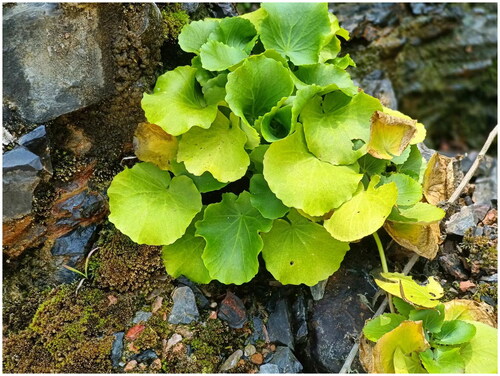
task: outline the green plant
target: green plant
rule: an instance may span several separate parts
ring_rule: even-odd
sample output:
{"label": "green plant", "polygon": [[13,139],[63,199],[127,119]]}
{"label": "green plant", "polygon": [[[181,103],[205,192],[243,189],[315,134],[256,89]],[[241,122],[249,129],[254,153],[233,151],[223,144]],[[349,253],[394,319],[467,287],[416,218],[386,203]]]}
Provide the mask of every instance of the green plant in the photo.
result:
{"label": "green plant", "polygon": [[497,330],[494,326],[495,320],[482,305],[472,301],[455,300],[442,304],[438,301],[443,295],[443,290],[437,281],[430,277],[426,285],[420,285],[411,278],[398,273],[382,273],[382,278],[375,280],[380,287],[394,296],[393,301],[398,313],[386,313],[366,322],[363,332],[364,336],[369,342],[362,346],[360,358],[367,372],[374,373],[497,373]]}
{"label": "green plant", "polygon": [[[142,103],[148,122],[139,125],[134,142],[137,156],[144,162],[117,174],[108,191],[111,212],[109,220],[135,242],[163,246],[163,257],[168,273],[175,277],[182,274],[199,283],[207,283],[213,279],[226,283],[242,284],[251,280],[258,270],[261,252],[267,268],[281,283],[314,285],[337,271],[351,243],[375,232],[384,225],[396,242],[413,244],[417,251],[432,259],[436,251],[435,228],[445,213],[440,209],[423,201],[422,181],[429,172],[416,144],[425,138],[425,126],[398,112],[389,109],[354,85],[346,69],[356,65],[348,55],[340,57],[340,38],[348,39],[349,35],[324,3],[267,3],[256,11],[238,17],[197,21],[185,26],[179,36],[180,48],[195,55],[190,66],[181,66],[160,76],[152,94],[145,94]],[[220,202],[208,202],[213,191],[225,192]],[[422,239],[435,241],[421,248]],[[236,186],[239,194],[227,192]]]}
{"label": "green plant", "polygon": [[79,282],[75,291],[75,295],[78,295],[78,292],[82,286],[85,280],[89,279],[90,275],[89,274],[89,264],[90,258],[95,251],[100,250],[98,246],[90,251],[85,260],[84,271],[85,272],[82,272],[68,265],[63,265],[63,267],[81,276],[82,276],[82,278]]}

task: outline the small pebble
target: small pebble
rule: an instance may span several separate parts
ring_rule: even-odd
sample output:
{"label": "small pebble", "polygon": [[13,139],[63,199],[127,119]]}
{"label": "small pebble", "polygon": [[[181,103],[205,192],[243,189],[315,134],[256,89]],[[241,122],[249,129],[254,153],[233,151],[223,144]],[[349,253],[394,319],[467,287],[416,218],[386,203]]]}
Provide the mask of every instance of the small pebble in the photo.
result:
{"label": "small pebble", "polygon": [[244,355],[248,357],[249,357],[255,354],[256,353],[256,349],[254,345],[250,344],[248,344],[244,349]]}
{"label": "small pebble", "polygon": [[161,308],[163,300],[163,297],[159,296],[157,296],[154,301],[152,305],[152,313],[155,313]]}
{"label": "small pebble", "polygon": [[133,340],[137,339],[140,334],[145,328],[145,326],[143,325],[136,325],[134,326],[128,330],[125,337],[129,340]]}
{"label": "small pebble", "polygon": [[107,297],[109,302],[108,305],[109,306],[116,304],[118,301],[118,300],[115,296],[111,295],[110,295]]}
{"label": "small pebble", "polygon": [[262,364],[264,359],[263,355],[259,353],[256,353],[252,355],[250,359],[252,363],[259,365],[261,365]]}
{"label": "small pebble", "polygon": [[147,365],[143,363],[140,363],[139,365],[139,369],[143,371],[147,368]]}
{"label": "small pebble", "polygon": [[473,282],[469,281],[461,281],[459,286],[461,291],[464,292],[465,292],[476,286]]}
{"label": "small pebble", "polygon": [[227,358],[227,359],[223,364],[220,369],[221,372],[233,369],[236,366],[243,355],[243,351],[241,350],[237,350]]}
{"label": "small pebble", "polygon": [[160,370],[162,367],[162,363],[160,359],[158,358],[152,362],[151,367],[150,365],[151,370]]}
{"label": "small pebble", "polygon": [[180,334],[175,333],[172,336],[168,341],[163,351],[164,351],[164,354],[168,352],[173,346],[180,342],[183,338]]}
{"label": "small pebble", "polygon": [[279,368],[277,365],[273,364],[265,364],[261,366],[260,369],[259,373],[264,374],[275,374],[280,373]]}
{"label": "small pebble", "polygon": [[138,363],[137,362],[136,360],[132,360],[128,362],[124,368],[124,371],[127,372],[133,371],[136,367]]}
{"label": "small pebble", "polygon": [[134,324],[138,324],[141,322],[146,322],[151,318],[152,314],[152,312],[138,311],[135,315],[132,321]]}
{"label": "small pebble", "polygon": [[210,308],[216,308],[217,306],[217,302],[213,302],[210,304]]}
{"label": "small pebble", "polygon": [[209,319],[215,320],[216,318],[217,320],[217,312],[215,311],[211,311],[210,316],[209,314]]}

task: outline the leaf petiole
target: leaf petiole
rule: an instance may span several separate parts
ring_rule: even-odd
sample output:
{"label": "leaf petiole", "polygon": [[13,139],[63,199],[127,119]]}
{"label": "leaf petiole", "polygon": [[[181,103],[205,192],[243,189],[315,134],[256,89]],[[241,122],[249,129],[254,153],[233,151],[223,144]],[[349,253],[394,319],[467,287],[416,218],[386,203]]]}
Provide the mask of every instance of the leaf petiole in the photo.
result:
{"label": "leaf petiole", "polygon": [[[375,232],[372,234],[375,240],[378,249],[381,262],[382,269],[384,273],[389,273],[388,268],[384,250],[379,236],[377,232]],[[392,298],[391,294],[387,293],[388,300],[390,311],[391,313],[395,313],[395,311],[392,302]]]}

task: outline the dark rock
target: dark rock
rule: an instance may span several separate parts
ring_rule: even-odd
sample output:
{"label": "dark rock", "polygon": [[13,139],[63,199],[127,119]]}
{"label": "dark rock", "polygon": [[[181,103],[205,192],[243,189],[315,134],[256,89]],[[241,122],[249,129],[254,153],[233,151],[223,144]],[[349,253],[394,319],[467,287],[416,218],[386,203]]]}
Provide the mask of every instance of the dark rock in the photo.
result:
{"label": "dark rock", "polygon": [[243,351],[241,350],[237,350],[227,358],[227,359],[222,365],[219,370],[220,372],[227,371],[232,369],[236,366],[243,355]]}
{"label": "dark rock", "polygon": [[296,343],[304,343],[307,339],[308,334],[307,321],[307,316],[306,303],[305,298],[303,294],[299,294],[296,298],[292,306],[292,312],[294,331],[294,338]]}
{"label": "dark rock", "polygon": [[299,362],[291,350],[287,347],[282,346],[278,346],[272,358],[268,364],[273,364],[277,366],[279,370],[279,373],[300,373],[303,368],[302,364]]}
{"label": "dark rock", "polygon": [[229,291],[228,291],[223,301],[221,302],[218,313],[218,317],[223,320],[226,321],[231,328],[242,328],[245,323],[247,319],[246,310],[244,305],[242,301],[235,295]]}
{"label": "dark rock", "polygon": [[50,157],[49,144],[46,129],[43,124],[32,131],[18,139],[18,143],[28,149],[32,152],[40,157],[43,166],[46,171],[51,175],[53,171]]}
{"label": "dark rock", "polygon": [[40,157],[33,153],[29,150],[23,146],[18,146],[12,150],[7,152],[3,155],[3,169],[4,173],[11,171],[26,171],[37,172],[42,170],[43,166]]}
{"label": "dark rock", "polygon": [[314,303],[309,323],[310,332],[309,336],[311,345],[312,366],[317,372],[338,373],[352,347],[362,330],[366,319],[370,318],[373,314],[360,297],[362,294],[369,299],[376,291],[366,273],[349,268],[344,264],[334,275],[329,278],[324,298]]}
{"label": "dark rock", "polygon": [[106,24],[103,19],[103,8],[93,5],[81,6],[77,4],[33,3],[18,3],[4,9],[3,26],[3,46],[4,98],[14,104],[24,118],[35,123],[44,122],[95,103],[112,93],[113,83],[113,67],[109,62],[110,47],[102,44],[105,39],[102,34],[108,32],[101,27]]}
{"label": "dark rock", "polygon": [[[496,166],[496,159],[486,154],[481,161],[478,167],[473,176],[486,177],[490,177],[493,171]],[[462,159],[461,158],[460,164],[461,168],[464,173],[468,172],[478,155],[478,152],[472,151],[473,152],[466,153]]]}
{"label": "dark rock", "polygon": [[113,342],[111,353],[111,357],[112,363],[115,368],[119,367],[119,363],[120,364],[124,346],[123,343],[124,336],[124,332],[119,332],[114,334],[115,339]]}
{"label": "dark rock", "polygon": [[438,13],[443,11],[444,9],[444,4],[418,3],[410,3],[411,10],[414,15],[421,15],[433,13]]}
{"label": "dark rock", "polygon": [[145,363],[149,364],[153,362],[154,360],[158,358],[158,356],[153,350],[149,349],[148,349],[133,357],[132,359],[136,360],[139,363]]}
{"label": "dark rock", "polygon": [[232,3],[209,3],[205,4],[207,5],[213,16],[214,17],[218,18],[231,17],[235,17],[239,15],[234,6]]}
{"label": "dark rock", "polygon": [[473,227],[483,219],[487,213],[490,207],[489,205],[479,204],[467,206],[462,207],[458,213],[453,214],[445,224],[447,233],[450,234],[460,235],[463,236],[467,230]]}
{"label": "dark rock", "polygon": [[190,288],[186,286],[182,286],[175,289],[173,296],[173,300],[174,304],[172,310],[168,319],[168,322],[172,324],[188,324],[194,321],[197,321],[199,317],[199,314],[194,294]]}
{"label": "dark rock", "polygon": [[264,324],[261,318],[255,316],[253,317],[252,318],[252,323],[253,331],[251,335],[248,339],[247,342],[255,345],[259,340],[265,340],[265,338],[263,330]]}
{"label": "dark rock", "polygon": [[274,310],[270,315],[267,323],[267,327],[270,341],[279,344],[287,346],[293,350],[294,348],[294,340],[292,330],[291,320],[291,316],[287,300],[281,297],[276,303]]}
{"label": "dark rock", "polygon": [[455,253],[447,253],[440,256],[438,260],[441,267],[449,274],[455,278],[461,280],[466,280],[469,278],[464,268],[461,260],[459,256]]}
{"label": "dark rock", "polygon": [[183,275],[176,279],[182,284],[190,287],[195,295],[196,301],[197,304],[200,309],[204,309],[209,307],[210,303],[209,301],[195,283],[191,281]]}
{"label": "dark rock", "polygon": [[329,279],[318,282],[316,285],[310,287],[311,294],[313,298],[313,300],[317,300],[315,301],[322,299],[324,295],[326,286],[328,281],[328,280]]}
{"label": "dark rock", "polygon": [[354,6],[346,4],[330,4],[330,8],[339,19],[341,26],[356,36],[362,36],[365,26],[369,23],[379,26],[385,26],[393,23],[397,21],[395,14],[395,4],[389,3],[375,3],[373,4],[358,4]]}
{"label": "dark rock", "polygon": [[51,251],[54,256],[75,255],[83,256],[89,248],[92,238],[95,233],[96,229],[96,225],[91,225],[87,227],[80,227],[76,229],[70,233],[56,240],[53,247]]}
{"label": "dark rock", "polygon": [[135,315],[132,321],[133,324],[138,324],[142,322],[146,322],[151,318],[152,314],[152,312],[138,311]]}
{"label": "dark rock", "polygon": [[280,371],[277,365],[268,363],[269,364],[264,364],[260,366],[260,368],[259,373],[264,374],[276,374],[280,373]]}

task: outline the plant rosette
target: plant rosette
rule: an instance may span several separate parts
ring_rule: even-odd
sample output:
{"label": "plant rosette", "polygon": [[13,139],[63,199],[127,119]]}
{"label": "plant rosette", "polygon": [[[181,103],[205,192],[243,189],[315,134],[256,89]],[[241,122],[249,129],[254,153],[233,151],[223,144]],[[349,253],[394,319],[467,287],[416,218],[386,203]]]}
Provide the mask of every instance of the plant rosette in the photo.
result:
{"label": "plant rosette", "polygon": [[[395,241],[429,258],[434,258],[440,236],[430,236],[445,212],[425,201],[425,178],[432,175],[416,145],[425,138],[425,126],[399,112],[389,109],[354,85],[346,69],[356,65],[348,55],[339,56],[341,39],[347,40],[349,35],[324,3],[266,3],[254,12],[237,17],[195,21],[183,27],[178,43],[185,52],[194,54],[190,65],[178,67],[159,76],[152,94],[144,94],[142,105],[148,122],[139,125],[134,138],[135,153],[142,162],[117,174],[108,191],[111,223],[137,243],[163,246],[163,257],[167,271],[174,277],[183,275],[198,283],[207,283],[214,279],[227,284],[240,284],[250,281],[258,271],[260,253],[271,274],[284,284],[305,284],[311,286],[333,274],[338,269],[352,242],[372,234],[384,226]],[[230,191],[235,185],[244,186],[244,190]]]}
{"label": "plant rosette", "polygon": [[376,280],[378,286],[393,295],[393,303],[398,313],[385,313],[366,322],[360,342],[360,360],[366,371],[372,373],[490,373],[498,374],[498,336],[495,317],[486,304],[473,301],[456,299],[443,304],[438,301],[443,295],[443,290],[436,280],[430,277],[425,285],[419,284],[411,278],[398,273],[382,273],[382,278]]}

